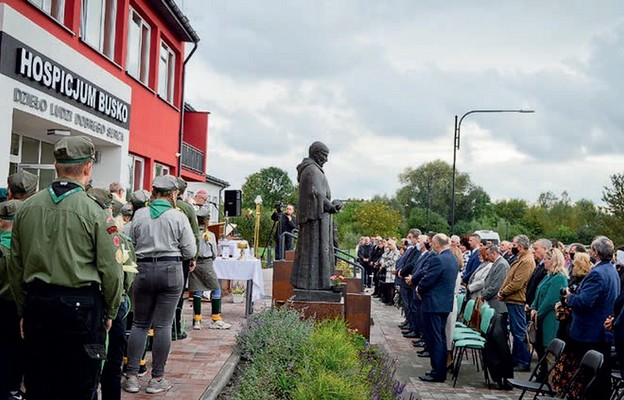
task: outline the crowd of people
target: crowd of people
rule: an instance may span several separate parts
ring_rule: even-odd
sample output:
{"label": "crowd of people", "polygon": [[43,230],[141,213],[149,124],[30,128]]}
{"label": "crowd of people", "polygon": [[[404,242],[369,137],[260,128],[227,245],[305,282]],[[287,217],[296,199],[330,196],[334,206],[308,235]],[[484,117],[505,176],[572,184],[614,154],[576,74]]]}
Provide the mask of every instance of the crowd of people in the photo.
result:
{"label": "crowd of people", "polygon": [[[604,236],[597,236],[588,248],[581,243],[566,245],[556,240],[538,239],[532,242],[526,235],[517,235],[512,242],[504,241],[497,243],[482,239],[476,233],[463,238],[432,233],[423,234],[417,229],[411,229],[405,239],[374,237],[362,237],[357,247],[357,260],[365,269],[365,285],[373,290],[372,296],[389,305],[399,305],[406,319],[399,326],[404,337],[412,339],[412,346],[421,348],[417,356],[431,358],[431,371],[418,377],[423,381],[443,382],[453,365],[453,338],[458,314],[462,315],[466,302],[458,303],[458,298],[474,300],[476,313],[484,302],[493,309],[507,338],[496,354],[490,354],[489,358],[496,359],[500,368],[492,373],[501,389],[511,389],[507,379],[513,378],[513,372],[531,371],[533,349],[542,362],[535,366],[538,381],[548,381],[556,392],[567,390],[578,396],[584,388],[582,384],[575,388],[567,387],[584,354],[589,350],[596,350],[604,356],[604,363],[589,391],[589,398],[609,398],[611,387],[611,367],[624,364],[624,319],[624,295],[620,295],[624,282],[624,248],[620,248],[618,258],[612,241]],[[557,360],[544,356],[549,345],[556,337],[566,343],[563,355]],[[527,326],[533,325],[535,336],[530,343]]]}
{"label": "crowd of people", "polygon": [[60,139],[54,147],[56,178],[50,186],[37,192],[38,176],[23,170],[9,176],[6,189],[0,190],[0,398],[17,400],[60,399],[97,399],[100,387],[102,400],[121,399],[121,389],[134,394],[140,390],[139,377],[147,372],[145,357],[147,347],[151,348],[152,356],[151,376],[145,389],[148,394],[168,391],[172,385],[165,377],[165,368],[172,340],[184,339],[187,335],[182,316],[182,306],[186,296],[187,280],[193,307],[192,329],[202,329],[202,298],[210,293],[211,317],[208,327],[214,329],[230,329],[221,316],[221,288],[212,264],[217,252],[216,237],[208,228],[210,217],[206,192],[200,189],[193,198],[184,199],[186,181],[169,175],[154,178],[151,192],[140,190],[127,195],[120,183],[113,183],[107,188],[95,188],[90,184],[95,152],[90,138],[77,136]]}

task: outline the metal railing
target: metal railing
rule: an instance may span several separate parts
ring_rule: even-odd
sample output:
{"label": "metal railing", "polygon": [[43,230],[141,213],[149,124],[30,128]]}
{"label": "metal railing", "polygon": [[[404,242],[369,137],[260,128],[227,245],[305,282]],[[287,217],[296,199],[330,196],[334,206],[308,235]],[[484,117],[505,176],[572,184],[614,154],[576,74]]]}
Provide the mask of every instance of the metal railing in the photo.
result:
{"label": "metal railing", "polygon": [[181,162],[182,166],[192,170],[199,173],[204,173],[204,152],[184,142],[182,145]]}
{"label": "metal railing", "polygon": [[[346,253],[340,249],[334,247],[334,256],[338,259],[343,261],[354,267],[354,278],[355,276],[355,270],[356,268],[360,270],[361,278],[361,293],[364,293],[365,285],[365,276],[366,278],[364,267],[357,263],[351,261],[337,254],[339,252]],[[347,253],[350,257],[351,255]]]}

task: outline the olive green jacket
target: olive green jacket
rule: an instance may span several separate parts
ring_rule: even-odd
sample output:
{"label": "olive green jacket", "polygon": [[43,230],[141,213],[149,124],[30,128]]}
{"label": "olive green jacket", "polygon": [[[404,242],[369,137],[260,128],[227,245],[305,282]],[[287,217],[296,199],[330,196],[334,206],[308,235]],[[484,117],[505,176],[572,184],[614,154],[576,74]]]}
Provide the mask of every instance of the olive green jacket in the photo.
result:
{"label": "olive green jacket", "polygon": [[[197,250],[200,246],[200,238],[199,227],[194,207],[178,197],[176,204],[177,208],[185,214],[189,220],[192,230],[194,237],[195,235]],[[193,258],[197,260],[197,252]]]}
{"label": "olive green jacket", "polygon": [[17,274],[13,291],[16,299],[19,316],[23,311],[25,285],[37,279],[48,284],[74,288],[86,286],[94,283],[100,285],[104,299],[105,311],[107,318],[115,319],[121,300],[123,285],[122,252],[113,217],[108,217],[103,209],[82,190],[82,185],[78,190],[55,202],[51,194],[51,187],[34,195],[24,202],[15,216],[11,246],[11,271]]}
{"label": "olive green jacket", "polygon": [[[14,302],[14,297],[11,290],[10,277],[9,271],[10,265],[10,248],[5,247],[4,245],[0,245],[0,300],[10,302]],[[6,236],[10,237],[11,232],[1,232],[0,236]]]}

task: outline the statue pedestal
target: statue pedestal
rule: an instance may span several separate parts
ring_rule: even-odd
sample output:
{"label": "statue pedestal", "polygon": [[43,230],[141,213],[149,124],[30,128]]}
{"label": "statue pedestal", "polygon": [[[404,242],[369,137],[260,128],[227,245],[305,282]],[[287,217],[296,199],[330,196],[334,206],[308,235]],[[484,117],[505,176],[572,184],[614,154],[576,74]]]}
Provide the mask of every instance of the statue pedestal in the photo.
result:
{"label": "statue pedestal", "polygon": [[339,303],[341,302],[342,294],[341,292],[334,292],[330,290],[314,290],[298,289],[294,288],[294,295],[291,301],[298,302],[330,302]]}
{"label": "statue pedestal", "polygon": [[289,281],[292,270],[292,261],[284,260],[274,262],[272,287],[273,303],[278,306],[285,304],[293,295],[293,287]]}
{"label": "statue pedestal", "polygon": [[289,300],[287,305],[301,312],[304,318],[311,318],[315,320],[333,319],[340,318],[344,318],[344,304],[337,302],[309,301],[303,301]]}

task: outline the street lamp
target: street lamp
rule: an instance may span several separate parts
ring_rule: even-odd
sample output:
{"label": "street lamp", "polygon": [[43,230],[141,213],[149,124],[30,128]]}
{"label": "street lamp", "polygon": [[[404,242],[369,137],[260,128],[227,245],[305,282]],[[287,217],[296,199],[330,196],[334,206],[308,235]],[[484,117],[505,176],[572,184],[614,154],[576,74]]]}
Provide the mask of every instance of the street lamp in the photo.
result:
{"label": "street lamp", "polygon": [[455,197],[456,175],[456,153],[460,146],[460,134],[461,124],[464,118],[469,115],[475,113],[534,113],[534,110],[514,109],[485,109],[481,110],[472,110],[462,115],[458,123],[458,115],[455,116],[454,141],[453,163],[452,170],[452,201],[451,208],[451,234],[454,234],[455,214]]}
{"label": "street lamp", "polygon": [[254,201],[255,205],[256,205],[255,214],[254,240],[254,257],[258,257],[258,250],[260,230],[260,224],[261,208],[263,200],[260,195],[257,195]]}

